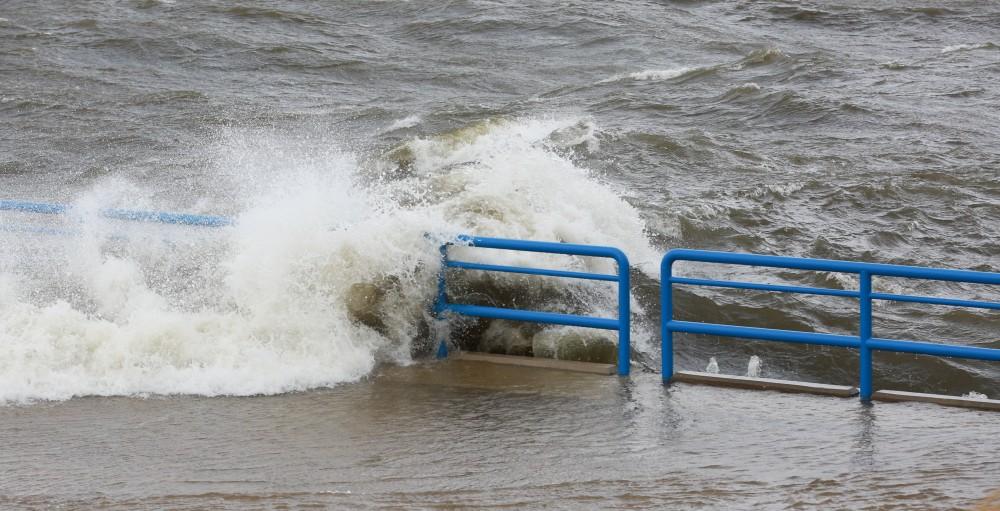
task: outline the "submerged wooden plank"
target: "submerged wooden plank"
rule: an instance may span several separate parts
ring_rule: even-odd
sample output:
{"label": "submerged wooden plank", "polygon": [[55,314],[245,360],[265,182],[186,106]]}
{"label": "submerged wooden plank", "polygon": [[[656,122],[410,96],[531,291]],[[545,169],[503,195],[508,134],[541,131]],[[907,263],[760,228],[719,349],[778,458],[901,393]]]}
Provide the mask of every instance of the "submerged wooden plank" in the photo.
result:
{"label": "submerged wooden plank", "polygon": [[547,369],[605,375],[611,375],[616,373],[616,366],[612,364],[606,364],[558,360],[554,359],[473,352],[464,351],[452,354],[451,358],[465,361],[480,362]]}
{"label": "submerged wooden plank", "polygon": [[674,373],[673,381],[760,390],[773,390],[798,393],[807,393],[840,397],[849,397],[857,395],[858,391],[856,387],[796,381],[772,379],[689,371],[679,371]]}
{"label": "submerged wooden plank", "polygon": [[873,400],[890,401],[909,401],[933,403],[942,405],[1000,411],[1000,400],[967,398],[967,397],[954,396],[887,390],[881,390],[873,393]]}

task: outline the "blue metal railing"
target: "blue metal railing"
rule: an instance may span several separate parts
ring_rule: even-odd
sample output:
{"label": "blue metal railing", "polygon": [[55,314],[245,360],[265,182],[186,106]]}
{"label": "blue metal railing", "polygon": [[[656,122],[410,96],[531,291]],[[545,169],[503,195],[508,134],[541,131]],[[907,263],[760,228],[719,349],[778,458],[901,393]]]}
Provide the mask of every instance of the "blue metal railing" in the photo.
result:
{"label": "blue metal railing", "polygon": [[[217,216],[121,209],[103,209],[99,212],[103,217],[116,220],[144,222],[211,227],[221,227],[233,225],[233,219]],[[64,205],[0,199],[0,211],[11,211],[27,213],[46,214],[54,215],[65,214],[71,211],[71,207]]]}
{"label": "blue metal railing", "polygon": [[[630,368],[630,289],[629,262],[625,254],[617,248],[563,243],[515,240],[511,239],[459,236],[456,242],[441,245],[442,268],[439,278],[435,311],[439,319],[447,313],[487,318],[563,325],[610,330],[617,330],[619,339],[617,361],[618,375],[628,376]],[[618,319],[613,319],[555,313],[449,303],[446,291],[446,270],[449,268],[510,273],[614,282],[618,282]],[[482,248],[608,258],[617,261],[617,274],[613,275],[484,264],[460,261],[453,261],[448,258],[448,247],[454,244]],[[438,351],[438,357],[447,356],[447,342],[442,339]]]}
{"label": "blue metal railing", "polygon": [[[1000,273],[928,268],[908,266],[734,253],[681,249],[667,252],[661,262],[661,304],[662,376],[665,383],[673,377],[673,336],[674,332],[785,342],[857,348],[860,354],[860,396],[863,401],[870,401],[872,393],[872,351],[876,350],[995,361],[1000,361],[1000,349],[995,349],[878,338],[872,335],[872,300],[882,300],[1000,310],[1000,303],[980,301],[881,293],[872,292],[872,276],[881,276],[928,280],[1000,285]],[[673,288],[675,284],[743,289],[854,298],[859,300],[859,334],[853,336],[673,320]],[[673,277],[673,264],[678,261],[685,261],[857,274],[860,282],[858,291]]]}
{"label": "blue metal railing", "polygon": [[[1000,361],[1000,349],[878,338],[873,336],[872,301],[877,300],[1000,310],[1000,303],[994,302],[872,292],[872,276],[879,276],[954,282],[1000,285],[1000,273],[995,273],[841,261],[680,249],[667,252],[661,263],[661,301],[662,379],[667,383],[673,378],[673,336],[674,332],[807,344],[858,348],[860,356],[860,395],[862,400],[869,401],[872,394],[872,350],[996,361]],[[592,328],[618,331],[618,375],[627,376],[630,369],[630,288],[629,261],[621,250],[611,247],[481,237],[459,236],[456,241],[441,245],[442,269],[439,276],[435,312],[439,320],[449,313],[468,316]],[[673,285],[703,286],[853,298],[859,300],[859,327],[857,336],[673,320]],[[618,284],[618,319],[451,303],[447,302],[447,268],[614,282]],[[673,276],[673,263],[683,261],[844,273],[859,275],[859,290],[848,290],[689,278]],[[518,267],[449,260],[448,246],[459,245],[481,248],[609,258],[617,261],[617,274],[612,275],[550,269]],[[231,218],[217,216],[120,209],[102,209],[99,213],[108,219],[223,228],[235,223]],[[0,199],[0,211],[8,211],[56,215],[70,212],[71,206]],[[14,226],[12,230],[64,235],[68,231],[38,226]],[[447,342],[442,338],[437,356],[447,356]]]}

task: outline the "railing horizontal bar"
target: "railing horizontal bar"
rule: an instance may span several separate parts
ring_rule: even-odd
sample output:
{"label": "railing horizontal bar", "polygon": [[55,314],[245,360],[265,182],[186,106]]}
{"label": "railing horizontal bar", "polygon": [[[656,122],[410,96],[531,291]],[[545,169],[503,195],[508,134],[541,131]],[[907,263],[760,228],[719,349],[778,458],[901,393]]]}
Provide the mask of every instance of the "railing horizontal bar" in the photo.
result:
{"label": "railing horizontal bar", "polygon": [[[210,227],[220,227],[233,225],[233,219],[217,216],[121,209],[103,209],[99,213],[106,218],[118,220],[148,222]],[[8,200],[0,200],[0,210],[44,214],[66,214],[71,208],[65,205],[53,204]]]}
{"label": "railing horizontal bar", "polygon": [[867,343],[870,348],[875,350],[951,357],[995,361],[1000,361],[1000,349],[986,348],[967,346],[946,345],[922,342],[872,338]]}
{"label": "railing horizontal bar", "polygon": [[729,337],[733,337],[772,341],[836,346],[856,348],[860,346],[859,338],[843,335],[763,328],[672,320],[666,323],[668,331]]}
{"label": "railing horizontal bar", "polygon": [[6,200],[0,199],[0,210],[45,214],[61,214],[67,211],[68,207],[64,205],[30,202],[22,201]]}
{"label": "railing horizontal bar", "polygon": [[791,293],[846,297],[858,298],[860,294],[856,291],[831,289],[781,285],[763,284],[733,281],[726,281],[677,277],[671,277],[670,282],[678,284],[701,286],[772,291]]}
{"label": "railing horizontal bar", "polygon": [[955,299],[931,297],[916,296],[881,293],[872,293],[871,297],[874,299],[892,301],[952,306],[978,308],[996,310],[1000,310],[1000,303]]}
{"label": "railing horizontal bar", "polygon": [[588,317],[575,315],[490,307],[449,303],[444,305],[442,309],[464,315],[488,318],[572,326],[612,330],[617,330],[621,327],[619,320],[613,319]]}
{"label": "railing horizontal bar", "polygon": [[0,231],[16,233],[43,234],[47,235],[70,236],[79,235],[80,233],[76,231],[40,226],[9,224],[0,224]]}
{"label": "railing horizontal bar", "polygon": [[873,275],[893,277],[1000,285],[1000,273],[983,272],[966,270],[944,269],[873,263],[790,257],[684,249],[674,249],[667,253],[663,260],[665,266],[677,261],[686,261],[755,266],[858,274],[865,270]]}
{"label": "railing horizontal bar", "polygon": [[475,263],[460,261],[448,261],[446,266],[450,267],[471,270],[477,270],[547,276],[594,280],[618,282],[619,276],[615,275],[599,274],[580,272],[518,267]]}
{"label": "railing horizontal bar", "polygon": [[117,209],[106,209],[101,211],[102,215],[110,219],[130,221],[148,222],[197,226],[210,227],[220,227],[229,226],[235,223],[230,219],[225,217],[162,212],[129,210]]}
{"label": "railing horizontal bar", "polygon": [[627,271],[627,258],[621,250],[613,247],[564,243],[494,238],[478,237],[462,235],[457,238],[458,242],[463,242],[475,247],[508,250],[549,253],[595,257],[602,257],[615,259],[619,264],[619,271]]}

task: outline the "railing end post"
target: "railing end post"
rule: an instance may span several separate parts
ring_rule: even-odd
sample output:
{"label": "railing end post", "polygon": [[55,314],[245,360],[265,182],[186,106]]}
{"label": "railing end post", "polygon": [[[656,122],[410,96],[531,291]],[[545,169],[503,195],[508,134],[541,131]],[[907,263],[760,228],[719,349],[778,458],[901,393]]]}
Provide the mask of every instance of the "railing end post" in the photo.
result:
{"label": "railing end post", "polygon": [[863,270],[859,274],[859,295],[860,309],[859,342],[860,368],[859,397],[862,402],[870,402],[872,394],[872,352],[868,345],[868,341],[872,338],[873,326],[872,299],[872,272]]}
{"label": "railing end post", "polygon": [[664,384],[669,384],[673,375],[674,364],[673,355],[673,331],[670,326],[673,319],[673,292],[672,269],[676,254],[675,250],[671,250],[662,258],[660,271],[661,312],[661,376]]}
{"label": "railing end post", "polygon": [[629,376],[630,372],[630,364],[631,352],[630,341],[629,320],[626,319],[620,329],[619,334],[618,365],[618,376]]}

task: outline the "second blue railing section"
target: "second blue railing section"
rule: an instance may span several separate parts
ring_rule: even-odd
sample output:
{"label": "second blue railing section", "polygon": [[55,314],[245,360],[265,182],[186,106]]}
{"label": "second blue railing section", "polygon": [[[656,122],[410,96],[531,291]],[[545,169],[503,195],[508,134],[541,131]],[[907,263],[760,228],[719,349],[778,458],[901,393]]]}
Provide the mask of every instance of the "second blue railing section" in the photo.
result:
{"label": "second blue railing section", "polygon": [[[478,317],[592,328],[618,331],[619,338],[617,360],[618,375],[628,376],[630,367],[630,291],[629,262],[625,254],[617,248],[563,243],[531,241],[497,238],[459,236],[455,243],[447,243],[441,246],[442,264],[435,310],[439,318],[448,313]],[[567,314],[449,303],[446,290],[446,272],[448,268],[533,275],[614,282],[618,282],[618,319],[613,319]],[[454,245],[468,246],[481,248],[559,254],[614,259],[617,263],[617,274],[613,275],[557,270],[496,265],[450,260],[448,256],[448,247]],[[447,356],[447,344],[442,339],[439,349],[439,356]]]}
{"label": "second blue railing section", "polygon": [[[675,332],[773,341],[857,348],[860,354],[860,398],[869,401],[872,394],[872,351],[876,350],[995,361],[1000,361],[1000,349],[996,349],[879,338],[873,337],[872,316],[872,300],[880,300],[1000,310],[1000,303],[981,301],[872,292],[872,276],[881,276],[914,279],[1000,285],[1000,273],[996,273],[882,264],[681,249],[667,252],[661,263],[661,305],[662,367],[663,381],[668,382],[673,376],[673,336]],[[855,298],[859,300],[859,333],[853,336],[673,320],[673,288],[674,284],[742,289]],[[846,290],[686,278],[673,276],[673,264],[678,261],[684,261],[855,274],[859,276],[859,290]]]}

